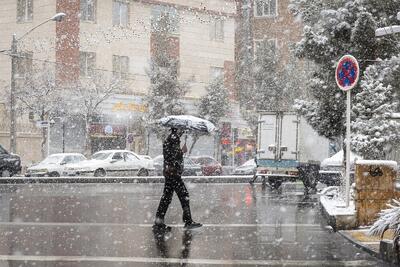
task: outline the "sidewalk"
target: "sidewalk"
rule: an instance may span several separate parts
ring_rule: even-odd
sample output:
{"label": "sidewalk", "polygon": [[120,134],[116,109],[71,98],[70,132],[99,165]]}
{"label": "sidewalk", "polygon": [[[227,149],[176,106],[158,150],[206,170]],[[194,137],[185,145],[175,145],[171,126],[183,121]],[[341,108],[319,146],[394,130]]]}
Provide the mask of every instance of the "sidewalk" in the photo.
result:
{"label": "sidewalk", "polygon": [[[8,178],[0,179],[0,184],[17,184],[40,183],[164,183],[164,177],[160,176],[156,176],[140,177],[136,176],[126,177],[86,177],[80,176],[78,177],[73,176],[69,177],[12,177]],[[184,182],[195,183],[248,183],[253,176],[240,176],[242,175],[234,176],[230,176],[186,176],[182,177]]]}
{"label": "sidewalk", "polygon": [[369,228],[363,228],[365,229],[353,230],[345,230],[339,231],[339,234],[364,251],[380,259],[395,265],[397,261],[397,256],[393,249],[393,230],[388,230],[385,234],[382,239],[376,236],[372,237],[367,234]]}
{"label": "sidewalk", "polygon": [[[364,228],[366,229],[348,230],[342,230],[338,231],[338,233],[358,247],[374,256],[379,258],[380,256],[379,251],[380,241],[380,237],[372,236],[368,236],[367,233],[369,229],[370,228]],[[390,233],[386,233],[384,237],[384,239],[390,239]]]}

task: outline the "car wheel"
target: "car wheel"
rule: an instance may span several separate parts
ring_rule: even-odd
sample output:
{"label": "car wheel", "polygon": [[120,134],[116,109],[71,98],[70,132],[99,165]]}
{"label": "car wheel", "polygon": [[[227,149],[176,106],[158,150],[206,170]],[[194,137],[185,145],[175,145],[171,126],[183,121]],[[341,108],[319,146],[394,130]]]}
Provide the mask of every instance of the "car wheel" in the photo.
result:
{"label": "car wheel", "polygon": [[7,169],[2,169],[0,175],[1,173],[1,177],[11,177],[12,176],[11,172]]}
{"label": "car wheel", "polygon": [[95,169],[94,176],[97,177],[105,177],[106,175],[106,171],[103,169],[97,169],[96,171]]}
{"label": "car wheel", "polygon": [[49,177],[60,177],[60,174],[57,172],[51,172],[49,175]]}
{"label": "car wheel", "polygon": [[140,171],[139,169],[138,176],[148,176],[149,174],[147,170],[143,169],[141,169]]}

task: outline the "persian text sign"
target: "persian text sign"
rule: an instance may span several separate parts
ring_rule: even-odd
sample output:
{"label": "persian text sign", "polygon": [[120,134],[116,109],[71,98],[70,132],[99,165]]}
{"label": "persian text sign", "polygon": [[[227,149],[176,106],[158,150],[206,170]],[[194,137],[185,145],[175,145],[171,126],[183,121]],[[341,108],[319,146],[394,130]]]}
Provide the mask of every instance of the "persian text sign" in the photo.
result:
{"label": "persian text sign", "polygon": [[357,60],[353,56],[349,55],[344,55],[339,61],[336,68],[335,79],[336,77],[336,82],[340,89],[344,91],[347,91],[351,89],[357,84],[359,77],[359,66]]}

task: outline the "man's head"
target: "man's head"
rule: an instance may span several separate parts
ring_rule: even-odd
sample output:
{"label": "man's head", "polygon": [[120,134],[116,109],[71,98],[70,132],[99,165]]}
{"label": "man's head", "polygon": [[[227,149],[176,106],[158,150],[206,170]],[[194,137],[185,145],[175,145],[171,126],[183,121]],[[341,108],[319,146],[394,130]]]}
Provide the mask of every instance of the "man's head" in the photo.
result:
{"label": "man's head", "polygon": [[180,137],[183,135],[184,131],[183,129],[177,128],[171,128],[171,129],[172,134],[176,134],[179,138]]}

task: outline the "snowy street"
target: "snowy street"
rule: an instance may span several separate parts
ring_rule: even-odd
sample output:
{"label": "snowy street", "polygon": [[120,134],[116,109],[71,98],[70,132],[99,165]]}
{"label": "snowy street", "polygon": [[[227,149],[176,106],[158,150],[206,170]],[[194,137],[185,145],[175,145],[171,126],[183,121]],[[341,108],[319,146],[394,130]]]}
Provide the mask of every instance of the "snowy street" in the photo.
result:
{"label": "snowy street", "polygon": [[351,244],[338,234],[330,231],[320,214],[317,196],[305,197],[297,184],[284,184],[280,193],[258,184],[253,187],[247,184],[188,184],[191,200],[191,206],[194,220],[204,223],[203,229],[189,231],[184,231],[181,219],[182,212],[176,194],[166,217],[166,223],[172,227],[172,231],[164,236],[154,235],[151,228],[156,210],[162,191],[162,184],[52,184],[0,185],[0,266],[187,266],[230,266],[235,265],[254,266],[385,266],[384,264]]}

